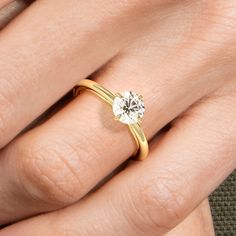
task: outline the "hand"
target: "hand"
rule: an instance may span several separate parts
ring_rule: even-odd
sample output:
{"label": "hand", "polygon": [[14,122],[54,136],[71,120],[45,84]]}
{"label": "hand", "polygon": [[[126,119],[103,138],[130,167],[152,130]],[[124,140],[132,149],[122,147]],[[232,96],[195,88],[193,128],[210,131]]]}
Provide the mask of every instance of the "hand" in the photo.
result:
{"label": "hand", "polygon": [[[148,159],[128,168],[92,195],[88,195],[77,204],[55,213],[32,219],[31,224],[26,223],[4,230],[2,234],[27,235],[36,223],[43,227],[39,234],[49,235],[54,228],[60,232],[71,230],[83,235],[109,235],[118,228],[117,235],[141,235],[144,231],[151,235],[160,235],[168,231],[184,219],[235,167],[235,117],[236,83],[234,78],[235,68],[235,35],[234,1],[185,2],[171,1],[115,1],[105,0],[95,1],[73,1],[67,2],[61,1],[37,1],[1,33],[0,44],[0,54],[3,58],[0,62],[1,83],[0,90],[0,114],[1,147],[5,146],[24,128],[77,83],[78,79],[86,77],[96,71],[92,78],[113,91],[120,91],[130,89],[144,95],[147,111],[142,126],[150,140],[162,127],[171,122],[171,128],[157,141],[152,139],[152,150]],[[85,94],[72,102],[45,123],[17,138],[1,151],[0,166],[0,202],[6,203],[1,206],[0,220],[2,224],[47,211],[55,210],[76,202],[88,193],[99,181],[130,156],[133,146],[132,140],[126,128],[112,121],[109,110],[101,116],[101,111],[106,110],[101,102],[89,94]]]}

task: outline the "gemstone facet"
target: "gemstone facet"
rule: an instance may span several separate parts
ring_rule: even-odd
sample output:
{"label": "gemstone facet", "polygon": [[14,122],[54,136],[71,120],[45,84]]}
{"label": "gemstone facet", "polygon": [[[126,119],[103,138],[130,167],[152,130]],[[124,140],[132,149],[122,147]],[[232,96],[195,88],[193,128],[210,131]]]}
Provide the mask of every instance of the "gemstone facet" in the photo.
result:
{"label": "gemstone facet", "polygon": [[143,100],[141,96],[131,91],[127,91],[117,94],[114,100],[112,108],[116,119],[125,124],[134,124],[140,122],[144,114],[145,110],[145,108]]}

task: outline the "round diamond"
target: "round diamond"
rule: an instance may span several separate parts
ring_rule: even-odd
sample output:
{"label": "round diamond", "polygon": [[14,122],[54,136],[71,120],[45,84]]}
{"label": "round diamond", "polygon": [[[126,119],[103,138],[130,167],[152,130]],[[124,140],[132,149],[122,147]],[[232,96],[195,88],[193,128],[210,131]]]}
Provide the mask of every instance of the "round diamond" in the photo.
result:
{"label": "round diamond", "polygon": [[134,124],[140,121],[142,118],[144,114],[145,109],[143,101],[141,96],[131,91],[124,91],[126,92],[119,93],[115,98],[113,104],[113,112],[116,118],[121,122],[127,124]]}

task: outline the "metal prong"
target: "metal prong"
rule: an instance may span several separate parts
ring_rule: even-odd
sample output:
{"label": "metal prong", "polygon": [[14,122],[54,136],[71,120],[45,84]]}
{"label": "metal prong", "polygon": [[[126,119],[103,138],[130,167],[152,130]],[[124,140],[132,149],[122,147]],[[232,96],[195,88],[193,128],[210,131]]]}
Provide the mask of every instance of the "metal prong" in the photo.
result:
{"label": "metal prong", "polygon": [[139,95],[139,97],[142,101],[144,99],[142,95]]}
{"label": "metal prong", "polygon": [[115,93],[115,96],[117,97],[121,97],[123,96],[119,93]]}
{"label": "metal prong", "polygon": [[142,122],[142,118],[139,118],[138,122],[137,122],[140,126]]}
{"label": "metal prong", "polygon": [[114,116],[114,120],[117,121],[119,121],[119,117],[118,116]]}

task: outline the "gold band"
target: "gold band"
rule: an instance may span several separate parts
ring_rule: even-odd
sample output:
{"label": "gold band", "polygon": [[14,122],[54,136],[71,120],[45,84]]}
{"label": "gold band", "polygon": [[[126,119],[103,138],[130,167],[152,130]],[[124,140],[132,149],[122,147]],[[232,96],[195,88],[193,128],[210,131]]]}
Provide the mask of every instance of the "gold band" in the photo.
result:
{"label": "gold band", "polygon": [[[74,89],[74,96],[77,96],[81,90],[86,89],[90,91],[95,94],[111,106],[113,105],[113,102],[116,96],[111,92],[99,84],[91,80],[86,79],[82,79]],[[144,133],[139,123],[134,123],[136,124],[129,124],[128,126],[130,131],[134,138],[137,145],[137,149],[135,151],[134,156],[139,160],[143,160],[147,157],[149,150],[148,143]]]}

